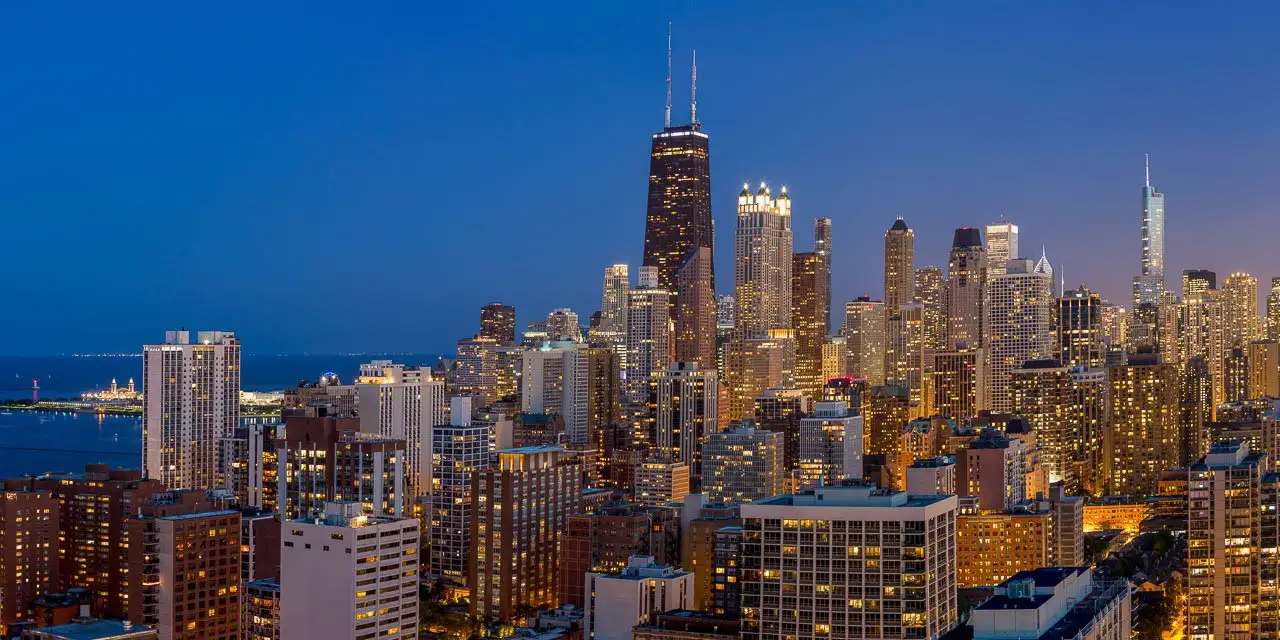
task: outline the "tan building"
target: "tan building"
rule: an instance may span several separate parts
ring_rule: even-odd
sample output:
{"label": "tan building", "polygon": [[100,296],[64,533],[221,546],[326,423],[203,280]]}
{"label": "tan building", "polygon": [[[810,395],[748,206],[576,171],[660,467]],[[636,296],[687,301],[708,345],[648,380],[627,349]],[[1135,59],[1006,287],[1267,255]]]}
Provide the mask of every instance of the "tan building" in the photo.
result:
{"label": "tan building", "polygon": [[874,301],[866,296],[862,296],[847,303],[843,331],[847,355],[845,371],[848,376],[864,376],[871,386],[884,385],[886,372],[884,368],[886,341],[885,304],[880,301]]}
{"label": "tan building", "polygon": [[1224,306],[1228,346],[1243,346],[1262,337],[1262,324],[1258,309],[1258,283],[1256,278],[1247,273],[1233,273],[1224,280],[1222,288],[1222,298]]}
{"label": "tan building", "polygon": [[846,352],[845,339],[841,337],[831,337],[826,340],[822,346],[822,358],[821,377],[824,385],[831,380],[846,377]]}
{"label": "tan building", "polygon": [[1171,365],[1162,364],[1154,354],[1135,354],[1130,356],[1129,365],[1108,367],[1109,407],[1105,447],[1110,473],[1109,493],[1121,495],[1155,494],[1158,475],[1162,470],[1176,466],[1179,454],[1177,438],[1178,382],[1177,370]]}
{"label": "tan building", "polygon": [[562,536],[570,515],[578,511],[581,491],[582,464],[557,447],[529,447],[497,451],[497,467],[474,471],[472,478],[472,501],[474,516],[471,525],[473,555],[470,560],[468,584],[471,588],[471,613],[509,621],[520,607],[556,606],[559,596],[558,583]]}
{"label": "tan building", "polygon": [[1037,263],[1024,259],[1010,259],[1004,273],[995,274],[989,277],[984,309],[984,347],[987,360],[984,380],[986,388],[986,407],[994,411],[1009,411],[1013,403],[1010,387],[1010,371],[1029,361],[1051,357],[1054,302],[1052,295],[1053,271],[1046,257],[1042,257]]}
{"label": "tan building", "polygon": [[712,248],[700,247],[690,250],[681,263],[676,273],[675,342],[674,360],[697,362],[703,367],[714,368],[716,355],[716,331],[717,305],[713,288]]}
{"label": "tan building", "polygon": [[779,329],[767,337],[734,339],[726,345],[725,358],[725,390],[729,400],[729,421],[736,421],[750,417],[754,399],[774,387],[786,387],[793,376],[794,356],[794,340],[791,331]]}
{"label": "tan building", "polygon": [[826,380],[823,376],[823,350],[826,339],[828,319],[824,315],[829,307],[829,257],[815,252],[793,253],[792,268],[791,318],[795,337],[795,386],[813,397],[818,397]]}
{"label": "tan building", "polygon": [[1247,348],[1247,360],[1249,368],[1249,399],[1266,397],[1275,398],[1280,398],[1280,342],[1270,339],[1250,341]]}
{"label": "tan building", "polygon": [[939,351],[954,351],[980,348],[982,344],[983,298],[988,269],[988,255],[982,239],[982,231],[976,228],[964,227],[955,230],[949,256],[946,289],[947,336],[946,345]]}
{"label": "tan building", "polygon": [[[914,280],[914,232],[906,224],[902,217],[898,217],[885,235],[884,248],[885,292],[884,305],[886,337],[895,333],[891,325],[897,321],[902,305],[911,304],[915,301]],[[886,339],[885,356],[885,370],[886,382],[900,384],[904,383],[906,364],[900,341]]]}
{"label": "tan building", "polygon": [[663,459],[655,459],[651,458],[643,461],[635,467],[632,493],[635,501],[641,504],[651,506],[662,506],[672,502],[682,501],[690,492],[690,469],[687,463]]}
{"label": "tan building", "polygon": [[738,504],[770,497],[783,493],[786,476],[783,452],[783,434],[755,428],[749,425],[743,425],[707,435],[702,447],[703,470],[701,491],[712,501]]}
{"label": "tan building", "polygon": [[160,640],[199,640],[218,637],[237,638],[240,629],[241,513],[226,508],[225,502],[209,496],[203,491],[178,491],[155,494],[128,523],[129,555],[129,621],[156,628]]}
{"label": "tan building", "polygon": [[932,413],[952,418],[959,421],[967,420],[977,415],[978,409],[984,403],[978,396],[986,389],[981,382],[983,355],[982,349],[970,349],[963,351],[940,352],[933,354],[926,388],[928,393],[932,395],[931,404]]}
{"label": "tan building", "polygon": [[740,506],[720,503],[706,503],[705,498],[697,493],[687,498],[682,508],[682,519],[688,519],[688,524],[681,537],[682,551],[682,567],[695,573],[694,608],[703,611],[711,611],[714,605],[714,586],[716,582],[715,565],[717,531],[727,527],[741,526]]}

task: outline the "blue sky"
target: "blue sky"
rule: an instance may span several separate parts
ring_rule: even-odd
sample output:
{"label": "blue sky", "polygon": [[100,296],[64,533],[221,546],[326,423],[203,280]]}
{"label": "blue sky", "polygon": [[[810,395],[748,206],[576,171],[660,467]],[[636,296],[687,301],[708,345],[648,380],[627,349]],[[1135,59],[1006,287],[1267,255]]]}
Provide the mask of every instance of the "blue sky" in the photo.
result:
{"label": "blue sky", "polygon": [[218,7],[180,3],[0,3],[0,211],[7,293],[0,318],[0,355],[135,350],[174,326],[236,330],[250,352],[452,351],[454,340],[476,332],[478,307],[495,299],[516,305],[521,324],[567,305],[584,317],[598,307],[601,271],[612,262],[640,263],[650,134],[662,124],[666,22],[675,22],[675,118],[687,118],[689,50],[698,47],[699,116],[710,135],[719,274],[731,274],[734,195],[744,180],[787,184],[793,196],[797,251],[811,247],[811,218],[833,218],[836,304],[861,294],[882,295],[882,234],[899,214],[917,231],[917,264],[943,264],[954,227],[988,223],[1003,214],[1022,226],[1023,253],[1038,255],[1042,244],[1071,287],[1084,282],[1114,300],[1125,301],[1137,263],[1143,153],[1151,153],[1153,182],[1166,193],[1169,283],[1183,267],[1252,272],[1265,288],[1280,269],[1272,181],[1279,168],[1280,59],[1270,48],[1280,5],[1069,2],[683,2],[661,3],[273,3]]}

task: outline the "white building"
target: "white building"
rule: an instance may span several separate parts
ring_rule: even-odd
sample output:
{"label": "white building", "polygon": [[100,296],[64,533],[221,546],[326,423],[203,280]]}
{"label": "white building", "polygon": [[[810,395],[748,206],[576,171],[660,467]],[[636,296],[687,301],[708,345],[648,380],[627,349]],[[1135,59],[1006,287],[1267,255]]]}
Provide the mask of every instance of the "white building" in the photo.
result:
{"label": "white building", "polygon": [[523,353],[523,377],[521,387],[521,410],[526,413],[546,413],[560,415],[564,422],[565,442],[571,444],[586,444],[593,441],[593,433],[604,425],[606,416],[612,415],[609,405],[617,404],[617,371],[615,352],[583,343],[565,340],[552,340]]}
{"label": "white building", "polygon": [[1053,318],[1056,300],[1053,294],[1053,270],[1043,255],[1038,263],[1023,259],[1010,259],[1003,273],[992,275],[988,281],[984,310],[983,340],[987,363],[984,379],[987,385],[986,401],[992,411],[1009,412],[1014,408],[1010,389],[1011,371],[1029,361],[1049,358],[1054,355],[1052,345]]}
{"label": "white building", "polygon": [[1019,639],[1026,640],[1049,638],[1056,640],[1128,640],[1132,634],[1129,584],[1125,579],[1095,578],[1089,567],[1067,567],[1063,568],[1044,568],[1019,572],[995,588],[995,595],[982,603],[971,614],[969,624],[973,629],[973,640]]}
{"label": "white building", "polygon": [[986,225],[986,250],[988,265],[988,276],[1003,275],[1007,270],[1007,262],[1019,256],[1019,230],[1017,225],[1007,221],[1003,221]]}
{"label": "white building", "polygon": [[845,478],[861,478],[863,474],[863,424],[861,415],[851,415],[847,403],[843,401],[817,402],[813,414],[800,420],[797,458],[799,466],[801,489],[807,489],[816,486],[837,484]]}
{"label": "white building", "polygon": [[599,327],[591,332],[593,341],[605,344],[614,349],[618,356],[620,369],[625,371],[627,352],[627,326],[629,303],[630,282],[628,264],[615,264],[605,269]]}
{"label": "white building", "polygon": [[400,364],[394,364],[389,360],[376,360],[361,366],[360,376],[356,380],[357,405],[362,431],[404,440],[408,449],[407,479],[409,500],[427,494],[431,476],[431,428],[445,422],[445,399],[444,382],[433,380],[429,368],[408,368]]}
{"label": "white building", "polygon": [[398,519],[363,516],[359,503],[334,502],[326,505],[324,517],[313,519],[289,521],[282,524],[280,626],[281,640],[389,638],[395,640],[416,640],[418,636],[419,568],[419,523],[413,518]]}
{"label": "white building", "polygon": [[629,558],[627,568],[617,574],[587,573],[585,577],[585,592],[588,596],[583,621],[583,637],[587,640],[631,640],[633,626],[649,622],[651,615],[676,610],[693,608],[694,573],[668,566],[656,565],[652,556],[636,555]]}
{"label": "white building", "polygon": [[776,198],[771,195],[769,187],[764,182],[753,196],[745,183],[738,197],[735,242],[735,327],[739,337],[750,338],[767,336],[773,330],[792,328],[792,292],[793,240],[791,226],[791,200],[784,186]]}
{"label": "white building", "polygon": [[658,288],[658,267],[641,267],[638,280],[638,288],[628,292],[627,327],[627,355],[623,378],[627,397],[630,401],[643,401],[647,399],[649,380],[651,373],[666,369],[672,361],[673,347],[672,307],[675,299],[671,292]]}
{"label": "white building", "polygon": [[956,496],[911,496],[901,491],[879,489],[869,485],[825,486],[807,492],[778,496],[742,505],[742,639],[835,640],[892,637],[937,639],[957,625],[956,540]]}
{"label": "white building", "polygon": [[198,333],[196,344],[190,342],[190,331],[167,331],[164,343],[143,346],[144,421],[142,463],[144,476],[158,480],[170,489],[208,489],[220,486],[220,444],[240,423],[241,347],[233,332],[203,331]]}

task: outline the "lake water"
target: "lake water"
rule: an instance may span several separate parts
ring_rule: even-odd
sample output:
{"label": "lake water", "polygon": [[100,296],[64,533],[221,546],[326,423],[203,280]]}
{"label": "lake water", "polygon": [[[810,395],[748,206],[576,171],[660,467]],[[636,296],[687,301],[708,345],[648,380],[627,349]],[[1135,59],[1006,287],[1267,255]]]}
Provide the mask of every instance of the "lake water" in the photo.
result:
{"label": "lake water", "polygon": [[[51,471],[83,471],[84,464],[101,462],[116,467],[139,468],[141,463],[141,417],[49,412],[11,411],[0,408],[0,478]],[[82,392],[107,387],[114,377],[122,387],[131,376],[141,384],[141,358],[137,356],[79,357],[0,357],[0,399],[23,399],[31,397],[31,379],[40,378],[39,396],[43,399],[78,397]],[[436,355],[358,356],[343,355],[263,356],[244,355],[242,359],[242,389],[254,391],[274,391],[296,385],[302,379],[313,381],[326,372],[337,372],[344,383],[353,380],[361,364],[374,359],[389,359],[412,366],[435,363]]]}

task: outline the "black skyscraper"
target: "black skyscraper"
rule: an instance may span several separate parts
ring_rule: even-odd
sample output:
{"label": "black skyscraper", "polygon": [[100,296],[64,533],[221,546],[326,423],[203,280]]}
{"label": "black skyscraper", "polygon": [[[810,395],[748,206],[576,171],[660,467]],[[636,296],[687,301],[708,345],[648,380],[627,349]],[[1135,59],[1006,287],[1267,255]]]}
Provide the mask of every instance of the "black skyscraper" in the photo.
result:
{"label": "black skyscraper", "polygon": [[[713,248],[713,228],[709,171],[709,137],[701,131],[699,124],[695,122],[690,125],[667,127],[662,132],[653,134],[652,144],[643,265],[657,267],[660,287],[674,292],[678,268],[690,250],[701,247]],[[714,267],[712,287],[714,291]]]}

